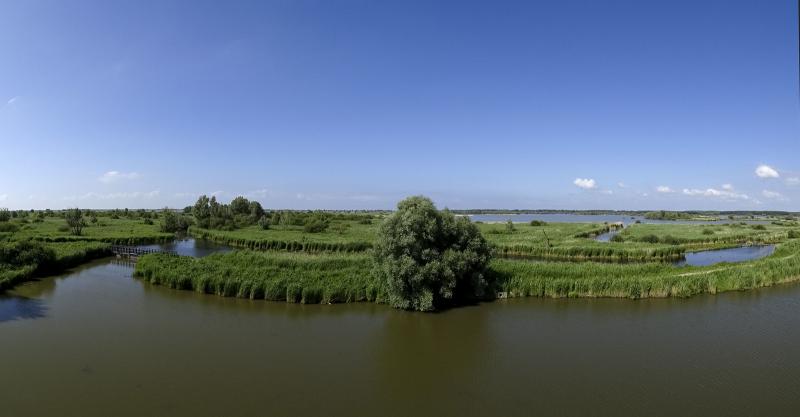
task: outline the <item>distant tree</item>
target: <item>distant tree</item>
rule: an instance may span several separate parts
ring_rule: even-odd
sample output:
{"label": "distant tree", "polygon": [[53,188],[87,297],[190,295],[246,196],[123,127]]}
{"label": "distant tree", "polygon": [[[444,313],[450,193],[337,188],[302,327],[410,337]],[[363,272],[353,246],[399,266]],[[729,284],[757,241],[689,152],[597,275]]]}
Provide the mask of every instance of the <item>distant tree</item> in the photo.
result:
{"label": "distant tree", "polygon": [[431,311],[446,305],[483,297],[491,288],[491,282],[486,270],[491,257],[490,247],[476,226],[464,217],[455,217],[449,210],[438,211],[430,199],[420,196],[408,198],[398,203],[398,210],[386,218],[380,227],[374,249],[374,263],[373,274],[386,285],[389,304],[397,308],[425,311]]}
{"label": "distant tree", "polygon": [[265,214],[265,212],[261,204],[257,201],[251,201],[249,204],[249,209],[250,217],[253,222],[260,220]]}
{"label": "distant tree", "polygon": [[6,222],[10,220],[11,218],[11,214],[7,208],[0,208],[0,222]]}
{"label": "distant tree", "polygon": [[230,208],[234,215],[250,215],[250,203],[247,199],[242,196],[238,196],[232,200],[230,204]]}
{"label": "distant tree", "polygon": [[196,220],[198,225],[203,228],[207,228],[210,226],[211,212],[210,199],[205,195],[200,196],[192,209],[192,213]]}
{"label": "distant tree", "polygon": [[269,229],[271,224],[270,219],[263,215],[262,215],[258,222],[258,224],[261,228],[263,230],[267,230]]}
{"label": "distant tree", "polygon": [[77,236],[81,235],[83,227],[85,227],[86,224],[84,220],[82,211],[78,208],[66,210],[65,214],[65,218],[68,228],[69,226],[70,233]]}
{"label": "distant tree", "polygon": [[183,215],[181,215],[166,207],[162,210],[160,230],[167,233],[185,232],[188,228],[190,224],[189,220]]}
{"label": "distant tree", "polygon": [[515,227],[513,222],[509,219],[505,224],[505,232],[510,234],[515,232]]}

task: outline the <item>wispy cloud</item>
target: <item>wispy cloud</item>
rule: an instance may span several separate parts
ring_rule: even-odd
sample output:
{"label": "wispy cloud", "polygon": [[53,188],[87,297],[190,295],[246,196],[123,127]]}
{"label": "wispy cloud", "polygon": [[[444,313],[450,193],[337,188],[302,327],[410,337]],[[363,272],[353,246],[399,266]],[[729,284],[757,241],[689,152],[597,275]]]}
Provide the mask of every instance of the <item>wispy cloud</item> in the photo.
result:
{"label": "wispy cloud", "polygon": [[777,170],[767,165],[761,165],[756,168],[755,173],[759,178],[779,178],[780,176]]}
{"label": "wispy cloud", "polygon": [[786,179],[786,184],[789,186],[796,186],[800,185],[800,177],[790,177]]}
{"label": "wispy cloud", "polygon": [[778,192],[769,190],[763,190],[761,195],[765,197],[765,198],[783,201],[786,201],[787,199],[784,195]]}
{"label": "wispy cloud", "polygon": [[671,188],[668,186],[662,186],[664,185],[656,187],[656,191],[659,193],[674,193],[675,191]]}
{"label": "wispy cloud", "polygon": [[727,190],[720,190],[712,188],[708,188],[704,190],[700,189],[687,189],[683,189],[683,194],[691,196],[695,196],[710,197],[719,198],[725,200],[749,200],[750,198],[747,194],[739,193]]}
{"label": "wispy cloud", "polygon": [[108,171],[98,178],[99,181],[108,184],[116,182],[123,180],[132,180],[137,179],[141,176],[136,172],[131,172],[127,173],[116,171]]}
{"label": "wispy cloud", "polygon": [[7,101],[7,105],[11,105],[15,103],[19,98],[19,96],[16,96],[11,98]]}
{"label": "wispy cloud", "polygon": [[595,180],[594,179],[584,178],[576,178],[573,182],[573,184],[583,189],[593,189],[597,188],[597,184]]}
{"label": "wispy cloud", "polygon": [[732,191],[734,188],[732,184],[726,183],[727,184],[723,184],[722,187],[723,190]]}
{"label": "wispy cloud", "polygon": [[628,188],[628,187],[625,183],[621,182],[618,182],[617,185],[619,188]]}

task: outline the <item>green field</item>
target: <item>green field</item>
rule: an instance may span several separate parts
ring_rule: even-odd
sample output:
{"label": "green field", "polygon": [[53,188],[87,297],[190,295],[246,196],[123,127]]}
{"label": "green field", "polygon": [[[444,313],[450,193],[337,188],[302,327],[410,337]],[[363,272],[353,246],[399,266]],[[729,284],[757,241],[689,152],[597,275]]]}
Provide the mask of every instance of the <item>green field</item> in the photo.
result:
{"label": "green field", "polygon": [[19,223],[19,230],[8,237],[12,240],[32,239],[50,242],[87,241],[99,241],[116,244],[141,244],[173,240],[174,234],[160,232],[158,221],[151,225],[146,224],[140,219],[113,219],[105,217],[101,217],[96,224],[88,223],[80,236],[73,236],[66,227],[65,219],[56,217],[47,217],[40,222]]}

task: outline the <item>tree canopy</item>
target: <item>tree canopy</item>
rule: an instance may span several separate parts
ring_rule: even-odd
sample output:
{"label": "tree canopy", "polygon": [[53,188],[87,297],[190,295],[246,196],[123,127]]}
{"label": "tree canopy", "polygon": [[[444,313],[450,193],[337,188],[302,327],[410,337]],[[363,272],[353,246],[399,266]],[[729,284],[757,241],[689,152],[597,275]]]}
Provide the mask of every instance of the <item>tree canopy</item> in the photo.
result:
{"label": "tree canopy", "polygon": [[491,258],[490,247],[476,226],[467,217],[456,217],[449,210],[439,211],[430,199],[415,195],[398,203],[398,210],[389,216],[380,227],[374,250],[374,262],[373,273],[386,285],[389,304],[397,308],[430,311],[451,305],[484,297],[491,289],[492,284],[485,270]]}

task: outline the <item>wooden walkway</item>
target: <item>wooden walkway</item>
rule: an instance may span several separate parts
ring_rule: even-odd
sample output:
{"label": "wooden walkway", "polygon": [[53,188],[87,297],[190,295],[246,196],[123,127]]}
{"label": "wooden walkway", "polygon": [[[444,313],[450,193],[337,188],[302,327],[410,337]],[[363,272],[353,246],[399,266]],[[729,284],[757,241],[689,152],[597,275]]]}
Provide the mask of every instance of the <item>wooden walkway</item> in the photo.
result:
{"label": "wooden walkway", "polygon": [[135,246],[119,245],[112,245],[111,248],[112,252],[119,258],[127,258],[131,260],[136,260],[140,256],[147,254],[156,253],[163,253],[177,256],[177,253],[175,251],[167,250],[156,248],[144,248]]}

